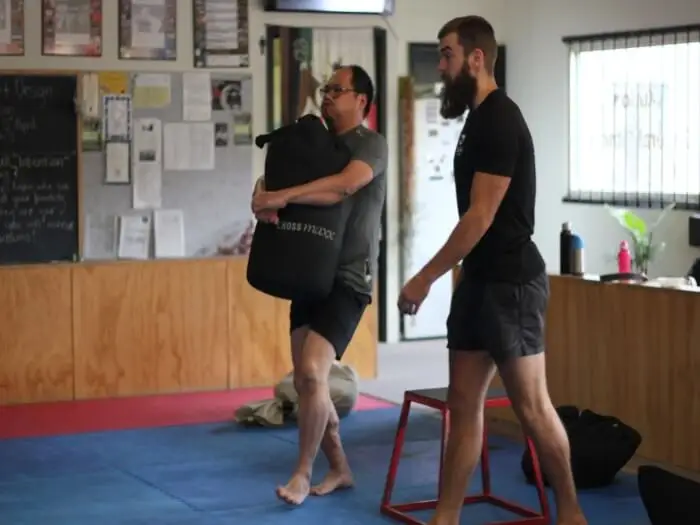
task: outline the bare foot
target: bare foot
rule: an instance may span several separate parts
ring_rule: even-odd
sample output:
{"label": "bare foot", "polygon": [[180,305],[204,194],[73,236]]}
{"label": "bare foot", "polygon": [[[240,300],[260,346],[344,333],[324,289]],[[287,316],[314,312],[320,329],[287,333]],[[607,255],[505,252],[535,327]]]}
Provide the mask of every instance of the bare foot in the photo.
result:
{"label": "bare foot", "polygon": [[279,486],[276,491],[277,496],[282,500],[291,505],[301,505],[310,493],[310,480],[307,475],[300,473],[294,473],[285,486]]}
{"label": "bare foot", "polygon": [[353,477],[351,471],[348,469],[341,470],[331,469],[321,482],[311,488],[311,494],[318,496],[322,496],[327,495],[337,490],[345,489],[353,487],[354,483]]}

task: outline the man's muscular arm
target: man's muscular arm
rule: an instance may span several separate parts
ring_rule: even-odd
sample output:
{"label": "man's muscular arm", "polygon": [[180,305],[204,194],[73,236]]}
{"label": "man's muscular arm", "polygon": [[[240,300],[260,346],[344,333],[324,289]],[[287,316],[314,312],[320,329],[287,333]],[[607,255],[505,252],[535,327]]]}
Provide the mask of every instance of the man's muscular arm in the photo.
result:
{"label": "man's muscular arm", "polygon": [[333,192],[317,192],[306,195],[302,195],[292,199],[287,200],[288,203],[304,204],[316,206],[331,206],[343,200],[345,196],[341,194]]}
{"label": "man's muscular arm", "polygon": [[469,254],[482,238],[490,227],[506,193],[513,175],[519,152],[519,138],[516,125],[508,123],[505,119],[492,119],[480,135],[479,143],[475,149],[475,173],[471,188],[469,209],[460,220],[445,244],[420,272],[427,281],[432,283],[454,267]]}

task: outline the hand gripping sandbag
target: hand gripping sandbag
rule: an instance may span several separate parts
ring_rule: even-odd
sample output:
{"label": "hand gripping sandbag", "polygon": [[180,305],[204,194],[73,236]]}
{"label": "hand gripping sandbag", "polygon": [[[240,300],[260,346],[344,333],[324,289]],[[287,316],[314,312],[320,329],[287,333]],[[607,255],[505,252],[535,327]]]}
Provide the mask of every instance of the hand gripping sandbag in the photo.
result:
{"label": "hand gripping sandbag", "polygon": [[[334,283],[348,215],[351,209],[351,200],[347,199],[333,206],[314,206],[291,204],[279,211],[279,224],[257,223],[253,237],[247,270],[247,278],[251,286],[268,295],[289,300],[321,298],[329,294]],[[342,171],[350,160],[350,152],[341,139],[329,132],[318,117],[307,115],[292,124],[256,138],[256,145],[261,148],[267,145],[265,168],[265,188],[270,192],[304,184]]]}

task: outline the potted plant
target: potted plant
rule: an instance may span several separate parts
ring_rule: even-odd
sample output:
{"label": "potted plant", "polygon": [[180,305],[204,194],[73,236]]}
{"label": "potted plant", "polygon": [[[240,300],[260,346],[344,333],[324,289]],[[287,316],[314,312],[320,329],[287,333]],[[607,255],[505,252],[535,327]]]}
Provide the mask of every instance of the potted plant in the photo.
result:
{"label": "potted plant", "polygon": [[658,254],[662,252],[665,246],[665,242],[659,242],[654,239],[654,233],[669,212],[675,207],[675,202],[664,208],[654,223],[650,226],[640,217],[631,210],[606,206],[607,210],[630,235],[632,243],[632,254],[633,264],[635,272],[647,276],[650,263],[654,261]]}

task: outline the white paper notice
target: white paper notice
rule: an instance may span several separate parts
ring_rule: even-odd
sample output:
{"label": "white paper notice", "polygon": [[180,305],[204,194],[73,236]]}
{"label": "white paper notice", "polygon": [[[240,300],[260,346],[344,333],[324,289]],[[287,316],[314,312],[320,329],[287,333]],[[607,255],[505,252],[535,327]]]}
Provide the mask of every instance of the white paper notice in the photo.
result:
{"label": "white paper notice", "polygon": [[0,48],[8,48],[12,43],[12,27],[13,25],[11,21],[13,20],[12,14],[13,2],[9,1],[0,2],[0,16],[4,22],[0,28]]}
{"label": "white paper notice", "polygon": [[[64,0],[50,3],[42,2],[42,6],[52,5],[56,22],[53,23],[54,31],[54,44],[58,47],[67,47],[88,45],[92,42],[91,29],[91,22],[93,5],[89,2],[84,1],[74,2]],[[12,18],[7,18],[5,24],[12,25]],[[10,4],[10,0],[4,0],[2,3]]]}
{"label": "white paper notice", "polygon": [[131,100],[130,96],[124,95],[106,95],[103,99],[104,112],[106,116],[104,123],[103,139],[107,142],[117,139],[131,139],[130,129],[131,123]]}
{"label": "white paper notice", "polygon": [[158,210],[154,212],[155,254],[156,258],[176,258],[185,256],[184,217],[182,210]]}
{"label": "white paper notice", "polygon": [[198,123],[196,124],[189,124],[189,137],[192,150],[190,156],[190,169],[195,170],[213,170],[215,167],[215,128],[213,123]]}
{"label": "white paper notice", "polygon": [[160,164],[134,163],[133,200],[133,208],[138,209],[153,209],[162,207],[162,170]]}
{"label": "white paper notice", "polygon": [[168,106],[171,102],[171,75],[167,73],[162,74],[138,73],[135,78],[133,92],[133,98],[135,107],[142,108],[160,108]]}
{"label": "white paper notice", "polygon": [[105,155],[105,182],[109,184],[128,184],[130,180],[130,147],[128,143],[114,142],[110,142],[106,144]]}
{"label": "white paper notice", "polygon": [[211,96],[211,75],[207,72],[187,72],[183,74],[183,120],[188,121],[208,121],[212,119]]}
{"label": "white paper notice", "polygon": [[162,149],[162,123],[159,119],[151,118],[141,118],[136,121],[134,132],[134,163],[161,163]]}
{"label": "white paper notice", "polygon": [[164,146],[165,170],[189,171],[210,170],[215,169],[215,132],[213,123],[166,123],[164,127]]}
{"label": "white paper notice", "polygon": [[163,140],[164,138],[164,164],[166,170],[175,170],[180,171],[189,169],[190,161],[189,156],[190,152],[190,148],[188,140],[187,124],[179,123],[166,123],[164,127]]}
{"label": "white paper notice", "polygon": [[118,246],[118,257],[122,259],[134,259],[143,260],[148,259],[151,234],[151,221],[149,215],[126,215],[120,217],[119,245]]}
{"label": "white paper notice", "polygon": [[132,0],[131,13],[131,43],[132,47],[137,48],[159,49],[165,47],[166,36],[163,27],[163,15],[166,11],[165,0]]}
{"label": "white paper notice", "polygon": [[116,216],[107,216],[103,217],[96,215],[87,215],[86,220],[86,237],[84,257],[86,260],[113,259],[117,256],[117,242],[118,220]]}

